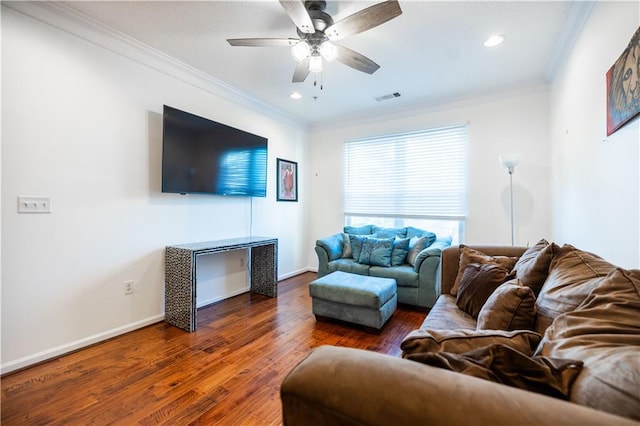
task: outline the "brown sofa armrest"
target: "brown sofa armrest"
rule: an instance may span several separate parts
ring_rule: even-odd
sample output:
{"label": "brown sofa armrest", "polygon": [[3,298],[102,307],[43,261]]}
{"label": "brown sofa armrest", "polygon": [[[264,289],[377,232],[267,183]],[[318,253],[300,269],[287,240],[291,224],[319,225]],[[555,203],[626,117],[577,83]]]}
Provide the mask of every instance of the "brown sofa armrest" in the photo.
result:
{"label": "brown sofa armrest", "polygon": [[378,425],[382,426],[395,425],[514,425],[587,425],[638,425],[631,420],[564,401],[432,367],[404,359],[357,349],[323,346],[316,349],[287,375],[281,386],[284,426],[306,425]]}
{"label": "brown sofa armrest", "polygon": [[[441,294],[449,294],[452,288],[456,278],[458,270],[460,251],[460,247],[458,245],[449,247],[442,251],[441,284]],[[515,246],[495,246],[473,245],[467,245],[467,247],[480,251],[491,256],[501,256],[520,257],[527,249],[527,247]]]}

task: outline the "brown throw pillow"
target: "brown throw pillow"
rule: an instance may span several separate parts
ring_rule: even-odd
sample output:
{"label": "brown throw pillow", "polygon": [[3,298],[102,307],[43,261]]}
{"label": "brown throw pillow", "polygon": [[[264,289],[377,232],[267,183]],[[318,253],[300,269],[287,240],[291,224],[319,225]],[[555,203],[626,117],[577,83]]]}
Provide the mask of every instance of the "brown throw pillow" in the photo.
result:
{"label": "brown throw pillow", "polygon": [[459,308],[474,318],[477,318],[483,306],[491,294],[503,283],[509,278],[509,270],[499,265],[490,263],[484,264],[471,263],[465,269],[457,294],[456,303]]}
{"label": "brown throw pillow", "polygon": [[528,356],[510,347],[498,344],[459,354],[442,352],[438,353],[419,353],[409,355],[405,358],[433,366],[465,374],[510,386],[567,400],[570,394],[571,386],[581,371],[583,366],[582,361],[567,359]]}
{"label": "brown throw pillow", "polygon": [[521,285],[514,279],[503,284],[496,289],[487,300],[479,313],[477,323],[477,329],[517,330],[522,329],[531,330],[534,324],[536,312],[535,297],[532,288]]}
{"label": "brown throw pillow", "polygon": [[640,271],[628,270],[616,268],[595,287],[578,308],[556,318],[547,330],[536,354],[550,357],[579,359],[584,362],[585,368],[572,387],[570,398],[572,402],[640,421],[640,376],[639,372],[640,358]]}
{"label": "brown throw pillow", "polygon": [[549,273],[549,266],[555,253],[561,248],[554,243],[550,243],[543,238],[535,245],[528,248],[518,260],[513,268],[517,278],[526,286],[530,287],[534,291],[534,295],[538,294]]}
{"label": "brown throw pillow", "polygon": [[590,294],[594,288],[597,288],[607,275],[617,267],[597,255],[576,248],[566,243],[554,257],[549,268],[549,275],[536,298],[537,313],[536,320],[536,331],[542,333],[559,315],[576,310]]}
{"label": "brown throw pillow", "polygon": [[509,331],[495,330],[476,330],[468,329],[446,330],[435,330],[419,329],[411,332],[402,340],[401,347],[404,356],[411,353],[432,352],[439,352],[462,353],[479,348],[496,344],[502,344],[513,348],[525,354],[532,354],[542,338],[540,334],[526,330]]}
{"label": "brown throw pillow", "polygon": [[483,264],[487,263],[498,264],[511,271],[513,267],[518,259],[517,257],[499,256],[491,256],[479,251],[464,245],[460,245],[459,265],[456,279],[450,293],[451,295],[456,296],[462,277],[467,266],[471,263],[479,263]]}

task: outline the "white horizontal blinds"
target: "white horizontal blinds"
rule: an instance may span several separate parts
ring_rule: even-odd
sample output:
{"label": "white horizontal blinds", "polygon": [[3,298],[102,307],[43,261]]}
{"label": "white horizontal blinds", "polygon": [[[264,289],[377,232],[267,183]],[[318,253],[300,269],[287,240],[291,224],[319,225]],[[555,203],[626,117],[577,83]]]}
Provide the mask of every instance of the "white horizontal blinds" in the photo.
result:
{"label": "white horizontal blinds", "polygon": [[409,217],[420,217],[442,219],[464,219],[466,208],[466,178],[467,126],[456,126],[409,133],[348,141],[345,144],[345,215]]}

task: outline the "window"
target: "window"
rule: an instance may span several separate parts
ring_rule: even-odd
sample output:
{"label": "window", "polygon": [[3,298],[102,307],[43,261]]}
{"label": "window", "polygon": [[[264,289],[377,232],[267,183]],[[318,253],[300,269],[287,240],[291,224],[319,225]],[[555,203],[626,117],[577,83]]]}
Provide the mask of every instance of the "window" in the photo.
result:
{"label": "window", "polygon": [[347,141],[345,145],[345,179],[344,183],[345,205],[345,224],[350,225],[372,223],[382,226],[414,226],[433,231],[438,235],[452,235],[454,244],[460,243],[463,237],[466,208],[467,126],[456,126],[401,134]]}

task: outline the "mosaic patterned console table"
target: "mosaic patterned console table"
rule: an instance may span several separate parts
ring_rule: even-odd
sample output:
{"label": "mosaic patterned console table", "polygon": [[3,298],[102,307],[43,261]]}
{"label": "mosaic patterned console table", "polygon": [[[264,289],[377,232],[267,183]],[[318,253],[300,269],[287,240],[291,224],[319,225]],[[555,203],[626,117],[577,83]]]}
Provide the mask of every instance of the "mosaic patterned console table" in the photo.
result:
{"label": "mosaic patterned console table", "polygon": [[249,253],[250,287],[252,292],[272,297],[277,297],[277,239],[265,237],[247,237],[232,239],[171,246],[166,246],[165,261],[165,321],[186,331],[193,332],[197,327],[196,293],[197,285],[196,268],[198,256],[235,250],[248,249]]}

